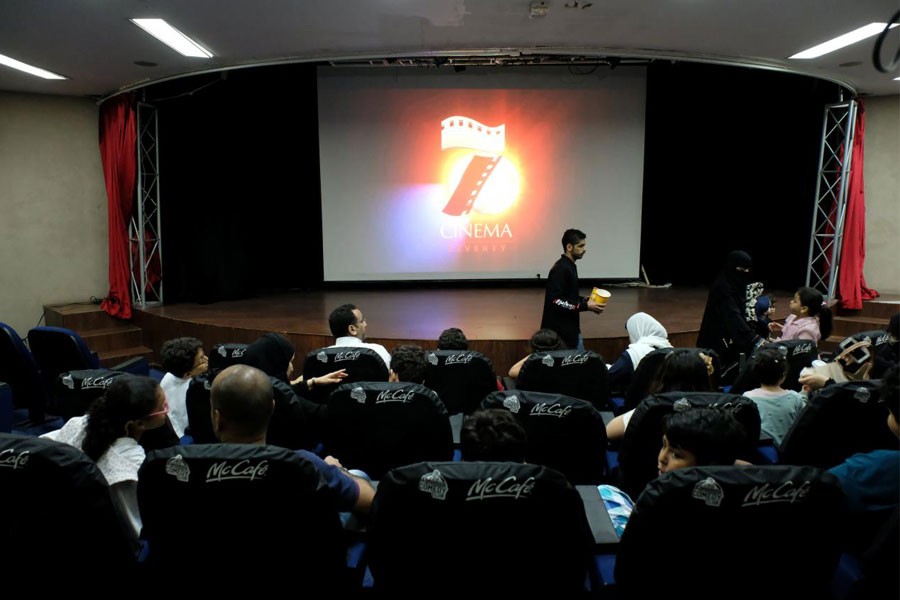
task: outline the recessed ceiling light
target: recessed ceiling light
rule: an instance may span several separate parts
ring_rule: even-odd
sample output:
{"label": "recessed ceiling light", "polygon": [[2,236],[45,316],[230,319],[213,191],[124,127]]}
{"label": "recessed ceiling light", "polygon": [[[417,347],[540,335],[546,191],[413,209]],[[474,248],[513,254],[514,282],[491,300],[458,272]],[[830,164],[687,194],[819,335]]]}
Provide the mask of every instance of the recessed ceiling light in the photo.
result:
{"label": "recessed ceiling light", "polygon": [[[816,58],[835,51],[881,33],[887,27],[887,23],[871,23],[869,24],[803,51],[788,57],[791,59],[809,59]],[[890,27],[896,27],[896,23]]]}
{"label": "recessed ceiling light", "polygon": [[205,49],[197,42],[193,40],[170,25],[162,19],[129,19],[135,24],[143,29],[148,33],[175,50],[184,56],[202,58],[209,58],[214,55]]}
{"label": "recessed ceiling light", "polygon": [[0,54],[0,64],[28,73],[32,75],[46,79],[61,80],[65,80],[67,78],[45,70],[27,64],[11,58],[4,55]]}

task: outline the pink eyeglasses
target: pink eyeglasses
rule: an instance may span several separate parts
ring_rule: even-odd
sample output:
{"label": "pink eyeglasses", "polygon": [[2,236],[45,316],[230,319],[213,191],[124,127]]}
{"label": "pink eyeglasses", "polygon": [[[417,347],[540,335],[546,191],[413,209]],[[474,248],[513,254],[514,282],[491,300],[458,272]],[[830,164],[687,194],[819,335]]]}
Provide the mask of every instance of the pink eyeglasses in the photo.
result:
{"label": "pink eyeglasses", "polygon": [[168,405],[167,401],[164,401],[162,409],[157,411],[152,412],[146,415],[142,420],[148,419],[157,416],[162,415],[166,415],[168,411]]}

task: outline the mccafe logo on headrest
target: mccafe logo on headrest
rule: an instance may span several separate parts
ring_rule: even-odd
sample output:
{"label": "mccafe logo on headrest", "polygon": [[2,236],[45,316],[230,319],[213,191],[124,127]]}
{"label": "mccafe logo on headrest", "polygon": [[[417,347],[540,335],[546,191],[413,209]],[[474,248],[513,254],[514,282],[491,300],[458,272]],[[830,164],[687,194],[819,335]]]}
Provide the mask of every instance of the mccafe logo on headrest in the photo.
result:
{"label": "mccafe logo on headrest", "polygon": [[418,486],[419,491],[429,494],[433,499],[440,500],[445,500],[449,487],[448,483],[439,470],[435,470],[422,476],[419,481]]}
{"label": "mccafe logo on headrest", "polygon": [[190,467],[181,455],[175,455],[167,460],[165,466],[165,472],[170,475],[174,476],[179,481],[185,483],[189,481],[190,477]]}
{"label": "mccafe logo on headrest", "polygon": [[99,376],[97,377],[87,377],[83,379],[80,388],[81,390],[98,389],[106,389],[116,378],[116,376]]}
{"label": "mccafe logo on headrest", "polygon": [[406,403],[412,400],[415,394],[415,392],[411,390],[398,389],[398,390],[380,392],[376,398],[375,404],[378,404],[394,402]]}
{"label": "mccafe logo on headrest", "polygon": [[792,503],[803,500],[809,493],[812,484],[808,481],[798,484],[793,481],[787,481],[780,484],[774,485],[768,482],[764,484],[756,486],[750,490],[743,500],[742,507],[754,505],[756,506],[768,504],[783,503]]}
{"label": "mccafe logo on headrest", "polygon": [[524,496],[526,497],[530,495],[535,485],[535,477],[530,477],[520,483],[516,476],[509,476],[495,483],[493,478],[480,479],[474,482],[467,492],[466,501],[485,500],[491,499],[506,498],[518,499]]}
{"label": "mccafe logo on headrest", "polygon": [[350,351],[348,352],[340,352],[335,355],[335,362],[348,361],[354,361],[358,359],[360,355],[360,351]]}
{"label": "mccafe logo on headrest", "polygon": [[793,350],[792,355],[795,355],[812,352],[814,348],[813,343],[807,343],[805,344],[800,344],[796,346]]}
{"label": "mccafe logo on headrest", "polygon": [[446,360],[445,365],[462,364],[469,364],[475,355],[468,353],[464,354],[449,355]]}
{"label": "mccafe logo on headrest", "polygon": [[576,365],[584,364],[589,358],[589,353],[581,353],[579,354],[568,355],[563,358],[561,362],[561,366]]}
{"label": "mccafe logo on headrest", "polygon": [[208,482],[219,482],[227,480],[249,480],[260,479],[266,476],[268,468],[268,460],[263,460],[255,464],[248,460],[243,460],[236,462],[224,461],[213,464],[208,470],[206,480]]}
{"label": "mccafe logo on headrest", "polygon": [[516,395],[512,395],[503,399],[503,406],[513,413],[516,414],[520,411],[521,405]]}
{"label": "mccafe logo on headrest", "polygon": [[565,417],[571,413],[572,409],[570,406],[564,406],[560,404],[556,404],[538,403],[533,406],[530,415],[537,416],[551,416],[559,418]]}
{"label": "mccafe logo on headrest", "polygon": [[15,470],[26,465],[28,461],[30,452],[28,451],[23,451],[17,454],[15,449],[7,449],[0,452],[0,468],[6,468]]}

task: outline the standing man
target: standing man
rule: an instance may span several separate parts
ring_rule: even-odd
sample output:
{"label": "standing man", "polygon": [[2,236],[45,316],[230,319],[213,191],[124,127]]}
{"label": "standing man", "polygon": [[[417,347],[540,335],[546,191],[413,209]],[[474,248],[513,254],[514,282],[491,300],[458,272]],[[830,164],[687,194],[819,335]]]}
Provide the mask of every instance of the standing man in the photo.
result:
{"label": "standing man", "polygon": [[569,229],[564,232],[561,242],[564,252],[551,269],[548,274],[541,327],[556,331],[568,348],[576,348],[580,351],[584,349],[580,328],[580,312],[587,310],[600,314],[605,308],[586,297],[580,297],[576,262],[584,256],[586,249],[586,233],[576,229]]}

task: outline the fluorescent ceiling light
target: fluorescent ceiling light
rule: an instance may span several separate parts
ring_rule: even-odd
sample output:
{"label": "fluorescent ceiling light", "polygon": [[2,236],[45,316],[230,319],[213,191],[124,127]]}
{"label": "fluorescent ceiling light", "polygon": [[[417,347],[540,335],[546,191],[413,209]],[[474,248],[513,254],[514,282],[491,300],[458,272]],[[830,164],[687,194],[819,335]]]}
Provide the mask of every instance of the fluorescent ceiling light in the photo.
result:
{"label": "fluorescent ceiling light", "polygon": [[67,78],[51,72],[27,64],[11,58],[4,55],[0,54],[0,64],[46,79],[64,80]]}
{"label": "fluorescent ceiling light", "polygon": [[184,56],[202,58],[209,58],[213,55],[196,42],[179,31],[162,19],[131,19],[132,22],[143,29],[148,33],[172,48]]}
{"label": "fluorescent ceiling light", "polygon": [[[887,27],[887,23],[871,23],[855,30],[793,55],[788,58],[793,59],[812,59],[832,52],[876,35],[882,32]],[[897,26],[895,23],[892,28]]]}

